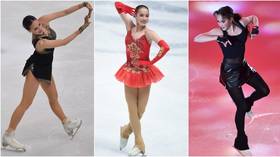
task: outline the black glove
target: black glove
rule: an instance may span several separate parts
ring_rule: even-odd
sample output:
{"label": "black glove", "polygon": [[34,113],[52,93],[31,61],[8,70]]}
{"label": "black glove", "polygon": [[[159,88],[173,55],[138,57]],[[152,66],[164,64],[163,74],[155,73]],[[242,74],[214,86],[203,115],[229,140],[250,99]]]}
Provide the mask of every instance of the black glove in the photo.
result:
{"label": "black glove", "polygon": [[259,27],[258,26],[254,26],[252,29],[251,34],[257,35],[258,33],[259,35]]}

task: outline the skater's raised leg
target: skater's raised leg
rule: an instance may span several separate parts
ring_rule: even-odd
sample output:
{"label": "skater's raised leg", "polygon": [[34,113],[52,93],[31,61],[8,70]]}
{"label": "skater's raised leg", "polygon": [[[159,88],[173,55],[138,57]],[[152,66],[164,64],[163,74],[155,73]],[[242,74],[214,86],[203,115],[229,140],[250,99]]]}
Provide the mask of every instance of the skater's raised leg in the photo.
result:
{"label": "skater's raised leg", "polygon": [[73,138],[76,133],[80,127],[82,123],[83,122],[79,119],[71,119],[66,117],[60,104],[59,104],[57,91],[54,78],[52,76],[52,80],[50,84],[49,84],[45,82],[41,82],[40,84],[43,89],[47,95],[49,100],[49,104],[50,104],[52,110],[55,114],[60,120],[62,122],[64,129],[67,134]]}
{"label": "skater's raised leg", "polygon": [[58,99],[58,95],[55,83],[55,81],[52,76],[52,78],[51,83],[41,82],[40,83],[40,84],[42,88],[46,94],[48,98],[50,106],[52,110],[55,114],[60,120],[62,123],[66,118],[66,117],[60,104],[59,103]]}

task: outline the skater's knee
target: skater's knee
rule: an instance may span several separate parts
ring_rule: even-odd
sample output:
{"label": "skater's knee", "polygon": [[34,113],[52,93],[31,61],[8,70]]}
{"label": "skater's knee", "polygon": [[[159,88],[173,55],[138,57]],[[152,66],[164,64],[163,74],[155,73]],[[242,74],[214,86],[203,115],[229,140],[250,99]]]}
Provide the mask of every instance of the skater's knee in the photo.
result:
{"label": "skater's knee", "polygon": [[139,116],[137,112],[129,112],[129,116],[131,120],[134,119],[139,119]]}
{"label": "skater's knee", "polygon": [[30,106],[32,104],[32,100],[22,100],[18,106],[17,109],[18,110],[25,112]]}
{"label": "skater's knee", "polygon": [[143,118],[142,117],[145,111],[145,109],[138,109],[138,113],[137,113],[139,118]]}
{"label": "skater's knee", "polygon": [[138,116],[140,120],[141,119],[143,114],[143,113],[138,112]]}
{"label": "skater's knee", "polygon": [[143,115],[145,111],[147,103],[144,103],[140,101],[140,103],[138,103],[137,108],[137,113],[139,118],[141,118]]}

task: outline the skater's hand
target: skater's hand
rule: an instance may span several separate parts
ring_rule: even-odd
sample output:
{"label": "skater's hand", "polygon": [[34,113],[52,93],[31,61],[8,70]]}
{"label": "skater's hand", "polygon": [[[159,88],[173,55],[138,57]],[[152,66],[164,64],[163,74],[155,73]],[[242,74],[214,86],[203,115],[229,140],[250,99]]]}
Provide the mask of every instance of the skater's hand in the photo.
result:
{"label": "skater's hand", "polygon": [[89,12],[88,11],[88,16],[90,19],[91,15],[93,8],[91,4],[92,3],[87,2],[86,3],[85,7],[87,8]]}
{"label": "skater's hand", "polygon": [[259,27],[258,26],[254,26],[252,29],[251,33],[250,34],[250,38],[252,39],[257,35],[259,34]]}
{"label": "skater's hand", "polygon": [[88,15],[84,17],[84,24],[90,24],[91,23],[90,20],[90,16]]}
{"label": "skater's hand", "polygon": [[80,34],[81,33],[89,26],[91,22],[89,20],[88,14],[87,17],[86,15],[84,19],[84,23],[79,29]]}
{"label": "skater's hand", "polygon": [[92,10],[92,4],[91,6],[90,2],[86,2],[86,1],[82,3],[83,5],[83,7],[85,7],[90,10]]}

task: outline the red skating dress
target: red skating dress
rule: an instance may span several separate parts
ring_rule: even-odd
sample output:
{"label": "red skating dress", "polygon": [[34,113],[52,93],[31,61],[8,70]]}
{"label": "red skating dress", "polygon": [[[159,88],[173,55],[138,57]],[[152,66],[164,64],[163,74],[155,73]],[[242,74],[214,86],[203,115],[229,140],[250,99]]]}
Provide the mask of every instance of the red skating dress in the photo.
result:
{"label": "red skating dress", "polygon": [[156,66],[152,65],[152,64],[147,66],[141,65],[139,65],[139,61],[150,61],[149,57],[150,49],[151,44],[148,41],[145,35],[145,34],[135,41],[132,36],[131,30],[129,31],[128,31],[125,39],[126,49],[127,62],[119,69],[115,75],[115,77],[126,85],[130,87],[138,88],[145,87],[162,79],[164,75],[161,72]]}

